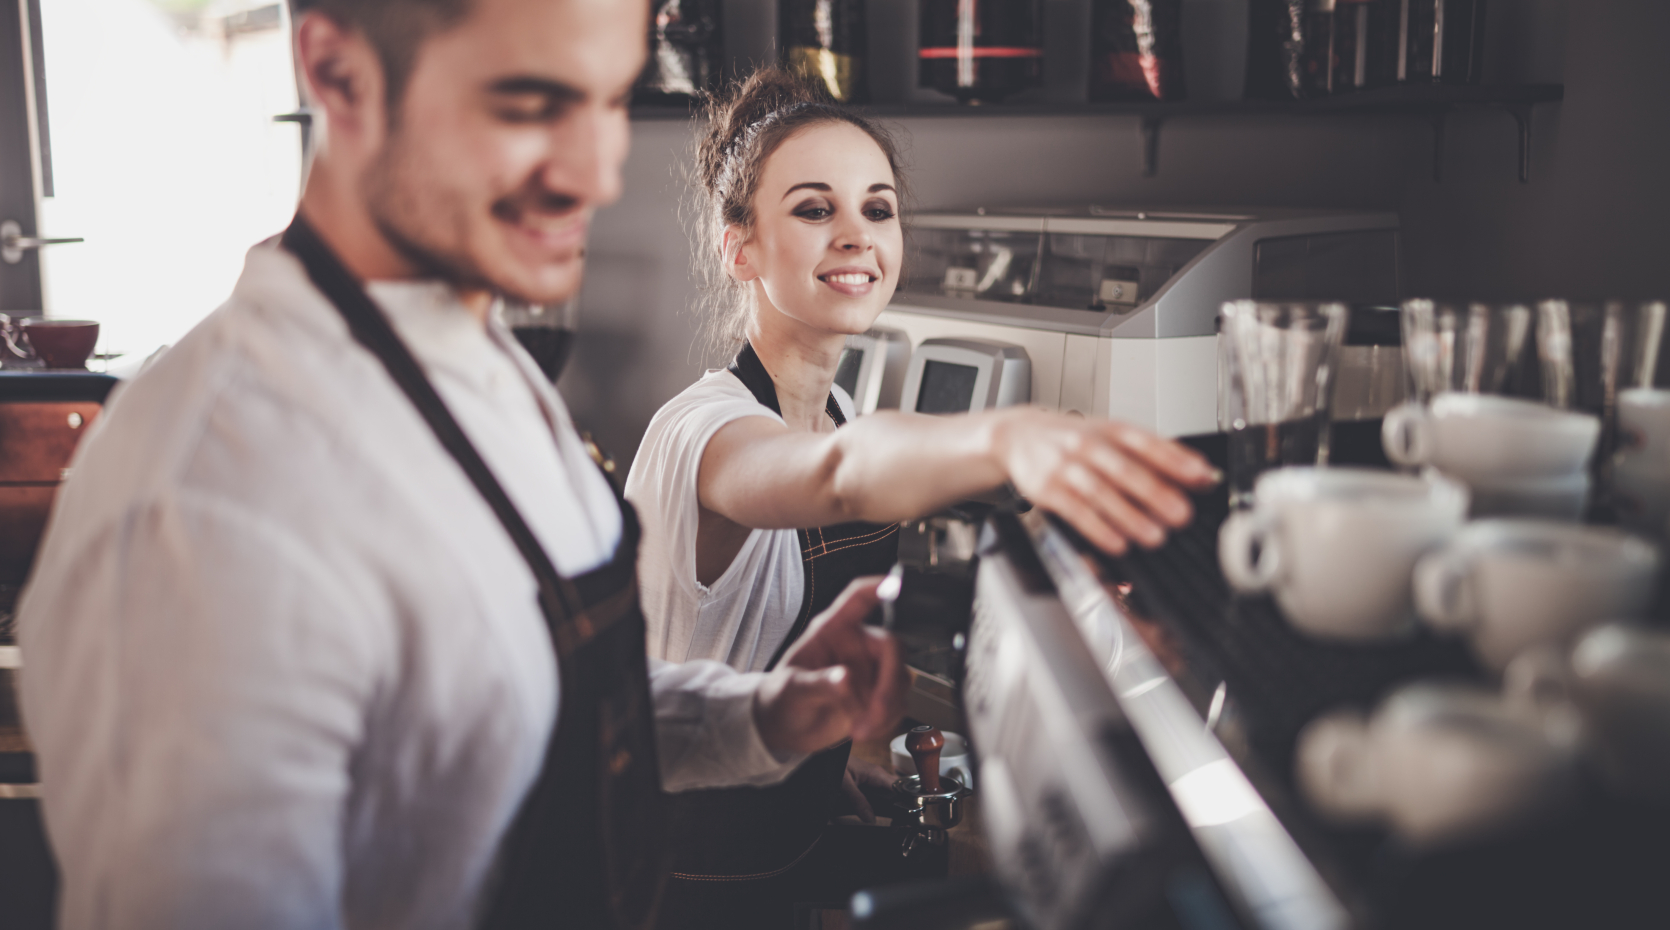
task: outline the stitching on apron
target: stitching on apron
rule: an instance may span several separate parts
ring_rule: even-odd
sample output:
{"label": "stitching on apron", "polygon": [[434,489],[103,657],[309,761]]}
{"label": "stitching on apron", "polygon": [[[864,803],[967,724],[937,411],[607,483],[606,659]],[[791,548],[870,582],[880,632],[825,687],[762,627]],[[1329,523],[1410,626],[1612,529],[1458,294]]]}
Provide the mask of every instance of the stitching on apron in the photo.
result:
{"label": "stitching on apron", "polygon": [[820,541],[808,547],[803,553],[804,559],[808,561],[829,553],[834,552],[857,545],[862,545],[877,541],[898,530],[898,524],[894,523],[865,535],[841,538],[838,542],[849,544],[829,549],[830,543],[822,539],[823,528],[813,528],[807,533],[818,532]]}
{"label": "stitching on apron", "polygon": [[796,858],[784,866],[773,871],[734,876],[697,874],[674,872],[670,873],[673,878],[689,881],[724,882],[734,882],[764,879],[782,874],[799,864],[821,841],[821,834]]}
{"label": "stitching on apron", "polygon": [[848,549],[871,544],[885,538],[888,534],[897,531],[897,524],[887,530],[865,537],[854,537],[846,541],[848,544],[825,549],[824,551],[807,556],[808,561]]}

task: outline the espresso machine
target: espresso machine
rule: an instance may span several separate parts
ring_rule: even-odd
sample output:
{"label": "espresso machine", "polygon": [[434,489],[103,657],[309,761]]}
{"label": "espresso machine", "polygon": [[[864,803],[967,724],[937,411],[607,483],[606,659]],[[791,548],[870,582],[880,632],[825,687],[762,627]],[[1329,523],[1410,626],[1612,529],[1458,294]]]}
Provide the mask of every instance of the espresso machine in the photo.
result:
{"label": "espresso machine", "polygon": [[[1266,208],[1176,208],[1136,205],[1071,205],[957,210],[913,215],[905,277],[872,333],[850,340],[852,393],[865,399],[860,412],[883,407],[941,413],[1023,402],[1130,422],[1171,437],[1217,429],[1217,315],[1223,302],[1240,299],[1331,300],[1368,304],[1395,303],[1399,295],[1399,223],[1397,214]],[[967,384],[950,392],[915,389],[937,371],[946,385]],[[1013,361],[988,365],[979,355],[1026,362],[1025,375]],[[996,390],[1001,377],[1024,382]],[[1400,383],[1401,369],[1385,377]]]}
{"label": "espresso machine", "polygon": [[[1338,708],[1368,708],[1412,680],[1486,683],[1493,680],[1461,641],[1422,631],[1372,646],[1316,640],[1295,630],[1271,599],[1234,595],[1217,566],[1217,529],[1230,509],[1226,490],[1195,495],[1196,520],[1156,551],[1134,550],[1117,559],[1095,551],[1053,516],[999,505],[983,518],[965,578],[969,600],[941,609],[901,606],[886,620],[913,654],[942,642],[952,701],[967,721],[979,794],[960,799],[959,819],[979,826],[993,866],[991,875],[865,890],[852,901],[853,926],[867,928],[969,928],[1000,918],[1032,930],[1122,930],[1126,928],[1245,928],[1249,930],[1387,930],[1486,927],[1670,927],[1670,900],[1661,878],[1670,867],[1670,810],[1631,802],[1588,784],[1577,807],[1554,816],[1438,845],[1417,844],[1384,827],[1340,824],[1312,806],[1300,788],[1294,753],[1305,725]],[[1222,467],[1228,450],[1223,433],[1181,439]],[[1338,449],[1338,464],[1385,465],[1349,444]],[[953,588],[931,595],[918,588],[917,603],[949,603]]]}

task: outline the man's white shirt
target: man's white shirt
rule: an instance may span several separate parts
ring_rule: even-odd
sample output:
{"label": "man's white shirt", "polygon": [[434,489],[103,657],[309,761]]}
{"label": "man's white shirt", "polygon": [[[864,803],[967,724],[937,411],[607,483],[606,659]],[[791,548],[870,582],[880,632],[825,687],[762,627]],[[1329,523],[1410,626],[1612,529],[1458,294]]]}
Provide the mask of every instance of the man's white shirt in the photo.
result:
{"label": "man's white shirt", "polygon": [[[232,299],[113,398],[78,452],[19,611],[24,719],[38,755],[47,824],[62,874],[60,925],[67,928],[469,927],[476,917],[502,834],[538,772],[557,709],[557,669],[529,570],[493,515],[374,357],[358,345],[294,258],[270,241],[252,249]],[[615,497],[587,455],[559,398],[501,325],[479,326],[444,284],[379,282],[368,287],[562,573],[575,576],[609,561],[622,532]],[[712,662],[652,665],[662,769],[668,788],[778,781],[798,760],[773,756],[753,728],[752,699],[759,680]]]}

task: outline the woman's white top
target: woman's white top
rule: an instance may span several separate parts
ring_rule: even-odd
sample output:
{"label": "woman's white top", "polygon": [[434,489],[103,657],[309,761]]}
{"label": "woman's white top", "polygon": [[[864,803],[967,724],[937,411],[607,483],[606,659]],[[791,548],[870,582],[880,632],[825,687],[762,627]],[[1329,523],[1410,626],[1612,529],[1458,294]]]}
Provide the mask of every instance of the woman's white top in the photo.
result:
{"label": "woman's white top", "polygon": [[[782,424],[781,416],[759,402],[742,382],[728,370],[713,370],[659,409],[648,427],[627,480],[625,496],[636,506],[645,531],[639,562],[640,589],[648,630],[648,655],[676,662],[703,659],[719,660],[742,672],[762,670],[787,634],[802,607],[804,572],[798,534],[794,529],[753,530],[728,568],[709,586],[697,581],[698,473],[707,442],[726,424],[747,417],[766,417]],[[847,393],[836,385],[832,390],[848,421],[856,415]]]}

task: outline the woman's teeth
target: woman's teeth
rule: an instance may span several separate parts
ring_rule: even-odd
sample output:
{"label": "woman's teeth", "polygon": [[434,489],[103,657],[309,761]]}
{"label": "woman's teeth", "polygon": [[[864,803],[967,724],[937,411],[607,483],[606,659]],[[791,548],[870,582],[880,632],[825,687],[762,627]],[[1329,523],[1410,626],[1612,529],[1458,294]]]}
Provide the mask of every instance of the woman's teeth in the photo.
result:
{"label": "woman's teeth", "polygon": [[838,284],[857,285],[869,283],[873,280],[870,275],[862,273],[849,273],[847,274],[837,274],[827,276],[823,279],[832,284]]}

